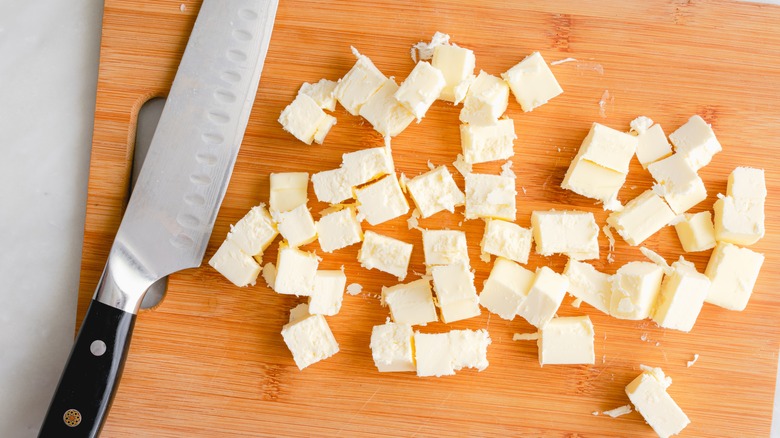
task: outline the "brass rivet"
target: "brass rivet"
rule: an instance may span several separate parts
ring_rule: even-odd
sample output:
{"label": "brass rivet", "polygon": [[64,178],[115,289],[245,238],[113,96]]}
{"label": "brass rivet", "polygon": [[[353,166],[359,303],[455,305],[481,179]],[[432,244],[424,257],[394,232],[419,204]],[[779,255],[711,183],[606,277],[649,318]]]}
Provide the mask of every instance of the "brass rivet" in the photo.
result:
{"label": "brass rivet", "polygon": [[66,425],[70,427],[76,427],[81,423],[82,417],[79,411],[75,409],[70,409],[65,412],[63,416],[63,420]]}

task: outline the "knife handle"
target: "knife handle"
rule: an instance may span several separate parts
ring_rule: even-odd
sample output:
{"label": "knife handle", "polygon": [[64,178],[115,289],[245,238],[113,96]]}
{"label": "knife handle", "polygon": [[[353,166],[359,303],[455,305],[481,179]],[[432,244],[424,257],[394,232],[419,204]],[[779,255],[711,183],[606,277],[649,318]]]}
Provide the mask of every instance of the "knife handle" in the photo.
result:
{"label": "knife handle", "polygon": [[100,433],[114,396],[125,362],[136,315],[116,308],[93,299],[87,312],[39,433],[40,438],[96,437]]}

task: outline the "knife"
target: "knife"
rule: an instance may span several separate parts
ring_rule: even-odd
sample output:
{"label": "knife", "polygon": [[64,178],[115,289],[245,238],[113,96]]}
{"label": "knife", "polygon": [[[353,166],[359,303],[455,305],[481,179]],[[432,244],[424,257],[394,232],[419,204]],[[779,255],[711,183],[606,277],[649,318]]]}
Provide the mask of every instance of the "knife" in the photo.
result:
{"label": "knife", "polygon": [[111,404],[121,375],[138,309],[145,292],[155,281],[179,270],[200,266],[218,211],[226,190],[254,101],[277,10],[278,0],[204,0],[181,61],[147,155],[109,254],[107,262],[40,430],[39,437],[91,437],[99,435]]}

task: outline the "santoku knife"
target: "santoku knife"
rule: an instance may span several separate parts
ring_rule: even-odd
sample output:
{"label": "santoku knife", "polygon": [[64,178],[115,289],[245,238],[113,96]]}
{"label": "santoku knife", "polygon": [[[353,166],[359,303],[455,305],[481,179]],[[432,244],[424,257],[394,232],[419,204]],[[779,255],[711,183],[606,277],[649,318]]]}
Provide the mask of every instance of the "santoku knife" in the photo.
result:
{"label": "santoku knife", "polygon": [[123,368],[136,315],[145,292],[151,284],[171,273],[200,265],[241,144],[256,93],[273,26],[278,0],[204,0],[177,72],[149,150],[108,257],[107,263],[41,428],[39,437],[91,437],[99,434],[108,412]]}

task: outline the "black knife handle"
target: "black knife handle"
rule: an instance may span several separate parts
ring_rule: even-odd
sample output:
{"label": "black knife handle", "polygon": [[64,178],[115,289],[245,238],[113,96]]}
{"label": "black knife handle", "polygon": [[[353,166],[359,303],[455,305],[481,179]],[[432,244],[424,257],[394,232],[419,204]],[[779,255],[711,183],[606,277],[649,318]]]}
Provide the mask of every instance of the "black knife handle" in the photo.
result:
{"label": "black knife handle", "polygon": [[105,304],[93,299],[87,312],[39,433],[39,438],[95,437],[100,433],[114,396],[125,362],[136,315]]}

